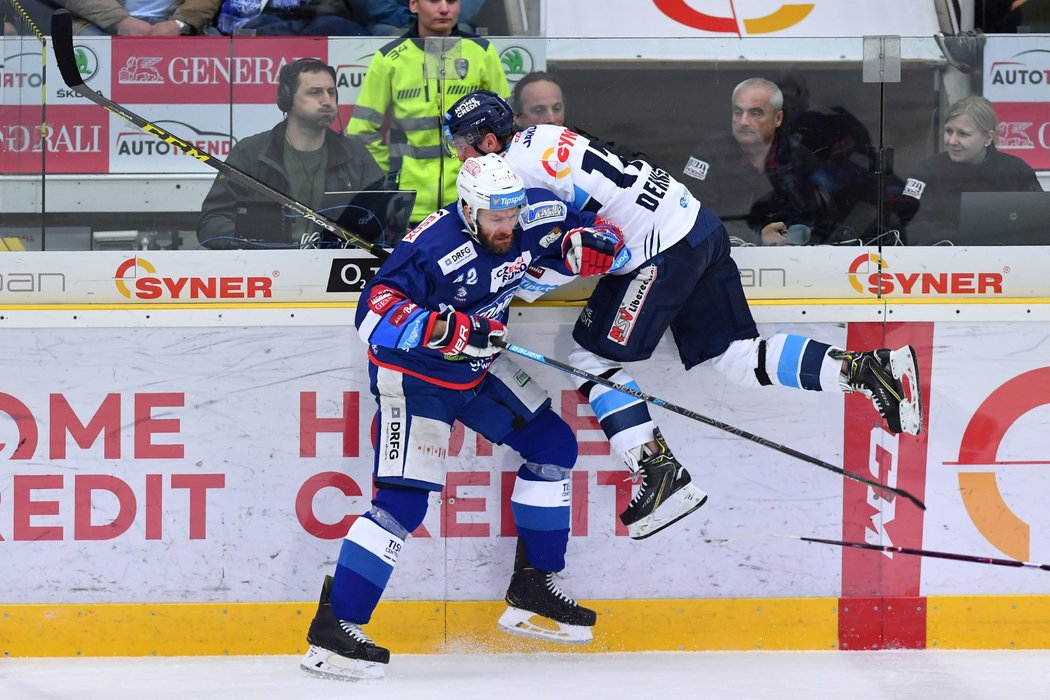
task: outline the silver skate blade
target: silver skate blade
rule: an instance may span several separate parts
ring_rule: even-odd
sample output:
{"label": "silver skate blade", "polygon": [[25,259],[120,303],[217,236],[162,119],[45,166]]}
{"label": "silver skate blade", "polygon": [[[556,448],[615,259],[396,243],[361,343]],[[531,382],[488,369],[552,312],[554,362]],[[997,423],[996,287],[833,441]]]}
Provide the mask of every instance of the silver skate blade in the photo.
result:
{"label": "silver skate blade", "polygon": [[591,642],[593,638],[591,627],[586,626],[562,624],[551,619],[532,612],[509,606],[499,619],[498,624],[500,629],[511,634],[553,642],[573,644],[583,644]]}
{"label": "silver skate blade", "polygon": [[652,536],[695,511],[705,504],[708,498],[707,494],[691,483],[673,494],[656,508],[652,514],[628,526],[628,533],[631,539],[639,540]]}
{"label": "silver skate blade", "polygon": [[907,346],[890,352],[890,366],[893,376],[901,382],[903,395],[899,408],[900,421],[902,431],[914,435],[918,435],[922,426],[921,386],[919,382],[919,375],[916,354],[912,346]]}
{"label": "silver skate blade", "polygon": [[322,678],[346,681],[375,680],[385,678],[385,664],[344,657],[321,647],[311,645],[309,649],[300,662],[300,667],[303,671]]}

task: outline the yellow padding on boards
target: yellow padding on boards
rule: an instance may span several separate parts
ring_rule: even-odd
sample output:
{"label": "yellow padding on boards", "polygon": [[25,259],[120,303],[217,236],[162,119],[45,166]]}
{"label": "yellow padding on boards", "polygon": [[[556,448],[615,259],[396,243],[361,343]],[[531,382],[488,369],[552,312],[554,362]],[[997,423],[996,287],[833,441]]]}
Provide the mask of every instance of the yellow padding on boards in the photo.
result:
{"label": "yellow padding on boards", "polygon": [[4,237],[0,239],[0,252],[9,251],[25,251],[25,247],[20,238],[16,237]]}
{"label": "yellow padding on boards", "polygon": [[[1050,649],[1050,596],[931,596],[927,598],[927,647],[950,649]],[[1029,575],[1038,576],[1047,574],[1034,573]]]}
{"label": "yellow padding on boards", "polygon": [[[717,600],[597,601],[586,603],[600,613],[592,644],[575,646],[518,638],[499,631],[496,623],[506,604],[499,602],[382,602],[366,630],[377,642],[397,653],[484,653],[544,651],[581,652],[666,650],[837,649],[837,601],[833,599],[745,599]],[[244,603],[214,604],[7,605],[0,608],[0,653],[4,656],[143,656],[293,654],[306,652],[305,636],[317,603]]]}

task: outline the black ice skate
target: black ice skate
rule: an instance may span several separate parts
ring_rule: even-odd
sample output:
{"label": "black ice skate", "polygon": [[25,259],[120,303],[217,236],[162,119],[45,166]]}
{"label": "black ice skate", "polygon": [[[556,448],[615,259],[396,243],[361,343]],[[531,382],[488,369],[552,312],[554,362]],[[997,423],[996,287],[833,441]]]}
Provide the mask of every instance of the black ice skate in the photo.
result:
{"label": "black ice skate", "polygon": [[870,398],[881,415],[886,421],[890,431],[896,434],[903,432],[916,435],[920,432],[922,424],[922,410],[918,370],[915,351],[910,345],[897,350],[879,349],[869,352],[831,351],[830,357],[847,361],[847,366],[840,379],[844,391],[862,393]]}
{"label": "black ice skate", "polygon": [[[526,567],[514,573],[506,595],[507,609],[498,621],[499,627],[509,633],[556,642],[580,644],[590,642],[593,638],[591,629],[596,623],[596,612],[582,606],[562,592],[555,583],[553,573],[541,571],[530,567]],[[537,615],[543,620],[533,620]]]}
{"label": "black ice skate", "polygon": [[707,501],[707,494],[691,483],[691,476],[670,451],[659,429],[655,428],[653,432],[659,451],[639,459],[637,471],[632,474],[632,481],[642,481],[639,490],[620,517],[632,539],[643,539],[653,535],[701,507]]}
{"label": "black ice skate", "polygon": [[357,624],[337,619],[329,602],[333,578],[326,576],[316,614],[311,623],[307,638],[310,647],[299,665],[304,671],[326,678],[342,680],[382,679],[390,657],[389,650],[378,646],[365,634]]}

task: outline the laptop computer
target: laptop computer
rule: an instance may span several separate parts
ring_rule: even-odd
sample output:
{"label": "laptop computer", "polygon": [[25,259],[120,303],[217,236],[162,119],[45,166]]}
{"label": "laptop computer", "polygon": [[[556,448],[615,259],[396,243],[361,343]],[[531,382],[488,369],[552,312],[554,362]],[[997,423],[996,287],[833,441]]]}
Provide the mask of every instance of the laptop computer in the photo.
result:
{"label": "laptop computer", "polygon": [[962,192],[960,206],[960,223],[957,235],[950,239],[956,245],[1050,245],[1050,191],[1031,192]]}
{"label": "laptop computer", "polygon": [[[359,236],[382,246],[394,246],[407,232],[416,194],[415,190],[365,190],[325,192],[318,212]],[[327,239],[332,234],[325,234]]]}
{"label": "laptop computer", "polygon": [[234,234],[236,238],[257,244],[261,247],[298,247],[298,241],[292,241],[291,237],[289,219],[285,214],[283,206],[271,200],[242,200],[237,202],[234,221]]}

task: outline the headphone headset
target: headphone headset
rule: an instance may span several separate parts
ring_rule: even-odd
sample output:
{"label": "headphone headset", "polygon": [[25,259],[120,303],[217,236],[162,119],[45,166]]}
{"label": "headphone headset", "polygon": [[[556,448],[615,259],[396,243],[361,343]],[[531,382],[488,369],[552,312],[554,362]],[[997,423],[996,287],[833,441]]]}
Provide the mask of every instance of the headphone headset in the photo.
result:
{"label": "headphone headset", "polygon": [[337,76],[334,68],[321,60],[314,58],[299,58],[283,66],[280,70],[276,98],[276,104],[282,113],[291,113],[295,93],[298,87],[299,77],[303,72],[315,72],[326,71],[332,76],[333,82],[337,82]]}

